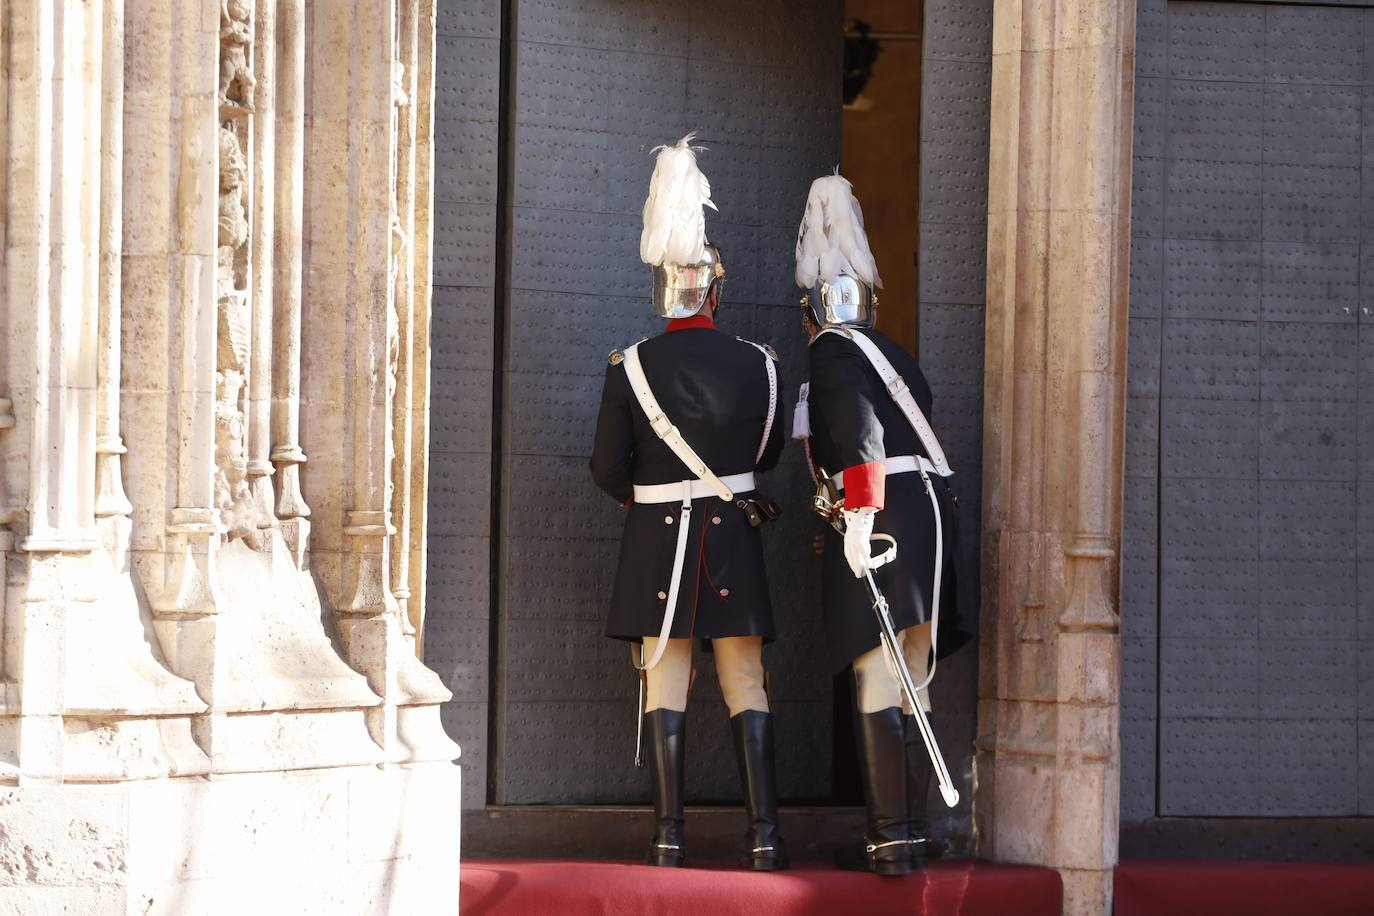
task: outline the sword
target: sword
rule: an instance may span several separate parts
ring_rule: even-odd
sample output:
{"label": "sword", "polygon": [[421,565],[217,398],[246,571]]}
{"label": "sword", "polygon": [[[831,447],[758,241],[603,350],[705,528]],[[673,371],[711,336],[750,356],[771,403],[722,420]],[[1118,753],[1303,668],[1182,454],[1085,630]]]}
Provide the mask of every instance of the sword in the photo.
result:
{"label": "sword", "polygon": [[[959,801],[959,792],[954,786],[932,728],[917,694],[917,689],[900,648],[887,601],[876,583],[870,569],[864,578],[868,588],[873,609],[879,625],[879,636],[889,668],[915,718],[928,754],[935,769],[941,795],[947,806],[953,809]],[[825,471],[817,469],[817,491],[813,501],[813,509],[843,536],[845,529],[842,511],[843,505],[833,481]],[[875,536],[891,542],[895,552],[895,540],[887,535]]]}

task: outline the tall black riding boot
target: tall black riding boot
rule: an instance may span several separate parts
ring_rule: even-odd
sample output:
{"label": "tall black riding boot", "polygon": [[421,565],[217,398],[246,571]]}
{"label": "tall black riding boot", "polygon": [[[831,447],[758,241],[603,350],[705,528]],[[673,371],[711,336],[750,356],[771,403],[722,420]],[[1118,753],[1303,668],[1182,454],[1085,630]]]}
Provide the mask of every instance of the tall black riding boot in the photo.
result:
{"label": "tall black riding boot", "polygon": [[909,839],[908,791],[904,726],[901,708],[893,706],[872,714],[860,714],[857,718],[858,751],[867,811],[866,849],[869,869],[878,874],[891,876],[909,874],[912,869]]}
{"label": "tall black riding boot", "polygon": [[646,729],[653,786],[653,797],[656,825],[648,856],[649,864],[668,867],[680,867],[685,857],[683,838],[683,792],[685,729],[685,712],[665,709],[656,709],[646,714]]}
{"label": "tall black riding boot", "polygon": [[789,864],[778,822],[774,758],[773,719],[771,712],[747,710],[731,718],[735,750],[750,827],[746,835],[747,853],[751,868],[758,871],[784,870]]}
{"label": "tall black riding boot", "polygon": [[916,867],[922,867],[927,860],[941,858],[947,850],[945,843],[931,837],[928,816],[928,804],[929,790],[934,768],[914,716],[904,716],[907,764],[909,825],[912,863]]}

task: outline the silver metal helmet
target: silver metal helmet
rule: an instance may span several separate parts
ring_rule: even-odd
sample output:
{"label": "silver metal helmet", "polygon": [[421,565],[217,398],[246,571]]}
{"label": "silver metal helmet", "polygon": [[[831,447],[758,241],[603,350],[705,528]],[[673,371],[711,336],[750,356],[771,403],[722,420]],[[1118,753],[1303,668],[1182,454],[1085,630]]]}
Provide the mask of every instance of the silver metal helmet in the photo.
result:
{"label": "silver metal helmet", "polygon": [[871,327],[874,319],[874,310],[877,305],[877,296],[870,286],[848,275],[841,275],[832,281],[818,280],[802,298],[802,307],[817,326],[843,325],[859,327]]}
{"label": "silver metal helmet", "polygon": [[723,285],[725,273],[719,249],[709,243],[704,246],[700,261],[688,265],[666,264],[651,266],[653,279],[652,302],[654,313],[659,317],[671,319],[686,318],[698,314],[704,306],[713,285]]}

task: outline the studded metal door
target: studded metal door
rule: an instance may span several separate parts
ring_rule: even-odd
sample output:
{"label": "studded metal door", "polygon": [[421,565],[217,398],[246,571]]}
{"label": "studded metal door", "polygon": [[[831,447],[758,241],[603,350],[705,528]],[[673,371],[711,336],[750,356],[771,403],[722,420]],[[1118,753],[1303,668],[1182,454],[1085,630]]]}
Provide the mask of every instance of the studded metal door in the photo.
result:
{"label": "studded metal door", "polygon": [[498,137],[501,58],[501,4],[485,0],[442,0],[438,8],[434,112],[435,134],[434,264],[431,339],[427,589],[424,658],[443,678],[455,697],[441,709],[445,730],[461,744],[464,807],[482,807],[486,800],[489,663],[490,595],[493,366],[495,348]]}
{"label": "studded metal door", "polygon": [[[519,2],[515,19],[510,298],[506,319],[501,416],[497,658],[491,801],[510,804],[640,802],[647,800],[646,775],[632,767],[637,682],[626,645],[602,635],[624,513],[591,483],[587,462],[607,353],[659,330],[648,309],[649,271],[638,259],[640,212],[653,162],[650,150],[696,129],[719,213],[708,216],[708,234],[722,248],[729,277],[719,326],[730,333],[773,344],[782,355],[782,393],[792,398],[806,367],[791,266],[796,224],[809,182],[833,166],[838,155],[841,11],[837,0],[765,3],[586,0],[577,3]],[[765,534],[780,639],[768,651],[778,742],[780,792],[787,798],[823,797],[829,790],[830,687],[816,621],[814,564],[808,562],[807,474],[800,449],[790,447],[781,467],[764,478],[761,486],[789,503],[787,514]],[[732,799],[739,791],[726,713],[708,661],[696,681],[689,717],[688,800]]]}
{"label": "studded metal door", "polygon": [[[988,137],[992,58],[992,0],[926,0],[923,41],[918,339],[920,361],[934,391],[932,418],[955,469],[954,488],[958,495],[961,557],[958,597],[961,613],[976,620],[979,600],[983,365],[985,309]],[[972,753],[976,722],[977,650],[971,645],[941,662],[933,687],[933,722],[957,784],[963,789],[972,785]],[[946,819],[936,827],[953,835],[968,829],[973,792],[963,791],[960,807],[950,812],[933,795],[929,810],[936,819]]]}
{"label": "studded metal door", "polygon": [[[839,153],[841,3],[836,0],[671,3],[616,0],[512,0],[510,21],[485,0],[445,0],[441,5],[436,108],[436,227],[429,578],[425,656],[455,692],[443,721],[463,746],[464,805],[643,802],[647,780],[631,766],[636,688],[625,645],[602,637],[621,514],[591,483],[585,461],[607,352],[656,330],[647,308],[648,272],[637,259],[638,213],[652,165],[650,149],[697,127],[720,213],[707,221],[730,270],[722,328],[775,346],[782,355],[782,392],[790,400],[806,369],[792,276],[795,228],[810,180],[834,167]],[[936,417],[959,471],[966,567],[959,598],[976,619],[984,253],[992,0],[926,0],[923,81],[920,354],[937,392]],[[816,564],[810,554],[809,480],[800,449],[790,448],[765,487],[789,506],[765,537],[780,638],[768,651],[771,696],[778,714],[780,789],[787,800],[825,799],[831,792],[832,685],[818,621]],[[726,800],[738,793],[725,711],[708,664],[696,682],[690,717],[690,798]],[[970,648],[943,665],[935,687],[936,719],[953,771],[967,775],[973,736],[975,653]],[[953,813],[955,834],[966,831],[968,803]]]}
{"label": "studded metal door", "polygon": [[1374,299],[1374,10],[1270,3],[1141,2],[1138,9],[1123,646],[1122,771],[1123,823],[1159,816],[1314,816],[1374,814],[1374,526],[1373,319],[1362,315]]}

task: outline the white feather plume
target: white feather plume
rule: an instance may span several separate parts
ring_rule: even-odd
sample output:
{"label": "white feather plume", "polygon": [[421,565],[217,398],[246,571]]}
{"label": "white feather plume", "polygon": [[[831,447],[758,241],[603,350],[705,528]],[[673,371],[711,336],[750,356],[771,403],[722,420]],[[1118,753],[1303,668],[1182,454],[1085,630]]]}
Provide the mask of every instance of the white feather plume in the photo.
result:
{"label": "white feather plume", "polygon": [[641,260],[652,266],[667,264],[688,265],[701,261],[706,242],[704,211],[705,206],[717,209],[711,198],[710,183],[696,165],[695,151],[690,142],[696,137],[693,131],[674,145],[656,147],[657,158],[643,210],[643,229],[641,237]]}
{"label": "white feather plume", "polygon": [[798,230],[795,279],[798,286],[809,289],[819,280],[832,281],[841,275],[849,275],[873,287],[881,288],[882,284],[864,229],[862,212],[849,181],[837,173],[816,179],[811,185],[804,214]]}

